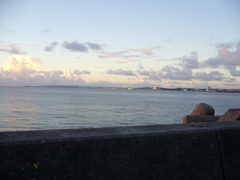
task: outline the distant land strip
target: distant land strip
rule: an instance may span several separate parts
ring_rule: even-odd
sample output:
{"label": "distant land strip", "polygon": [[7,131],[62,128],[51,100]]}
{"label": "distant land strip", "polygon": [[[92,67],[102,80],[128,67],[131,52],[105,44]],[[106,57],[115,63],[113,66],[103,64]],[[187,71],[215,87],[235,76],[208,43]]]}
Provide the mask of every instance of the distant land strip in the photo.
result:
{"label": "distant land strip", "polygon": [[154,87],[142,87],[134,88],[128,87],[124,88],[120,87],[102,87],[86,86],[68,85],[47,85],[45,86],[23,86],[26,87],[47,87],[64,88],[77,88],[94,89],[111,89],[128,90],[144,90],[161,91],[182,91],[199,92],[216,92],[233,93],[240,93],[240,89],[220,89],[207,87],[206,89],[202,88],[172,88]]}

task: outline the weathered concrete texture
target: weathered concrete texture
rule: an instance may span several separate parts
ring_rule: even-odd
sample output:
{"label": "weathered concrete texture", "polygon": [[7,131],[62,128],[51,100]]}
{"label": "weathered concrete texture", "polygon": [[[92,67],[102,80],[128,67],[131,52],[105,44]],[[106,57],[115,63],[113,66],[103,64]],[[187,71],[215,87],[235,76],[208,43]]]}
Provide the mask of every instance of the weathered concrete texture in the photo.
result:
{"label": "weathered concrete texture", "polygon": [[221,155],[222,165],[224,171],[224,175],[225,179],[230,180],[235,180],[240,179],[240,121],[233,121],[231,122],[227,122],[207,123],[197,123],[196,126],[207,127],[213,128],[216,129],[216,133],[218,138],[219,146],[219,150]]}
{"label": "weathered concrete texture", "polygon": [[233,121],[240,120],[240,109],[228,109],[230,110],[226,111],[224,115],[220,117],[218,121],[220,122],[223,121]]}
{"label": "weathered concrete texture", "polygon": [[239,153],[240,147],[240,121],[233,122],[203,123],[198,123],[191,126],[187,124],[181,125],[160,125],[154,126],[122,127],[70,130],[33,131],[25,132],[0,132],[0,179],[105,179],[174,179],[235,179],[240,178],[240,157]]}
{"label": "weathered concrete texture", "polygon": [[210,116],[214,116],[215,111],[213,107],[209,105],[204,103],[199,103],[201,104],[197,104],[195,108],[193,110],[191,114],[192,115],[201,115]]}
{"label": "weathered concrete texture", "polygon": [[219,116],[205,116],[201,115],[203,116],[193,115],[188,115],[184,116],[181,120],[181,124],[188,124],[200,122],[214,122],[219,121],[217,120],[221,117]]}

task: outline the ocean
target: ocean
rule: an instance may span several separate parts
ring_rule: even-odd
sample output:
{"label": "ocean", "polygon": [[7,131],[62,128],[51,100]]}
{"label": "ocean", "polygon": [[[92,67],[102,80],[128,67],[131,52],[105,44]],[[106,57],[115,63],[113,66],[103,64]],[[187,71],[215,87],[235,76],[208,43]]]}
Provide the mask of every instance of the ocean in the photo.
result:
{"label": "ocean", "polygon": [[103,89],[71,88],[56,87],[0,87],[0,131],[13,131],[36,130],[59,129],[93,128],[100,127],[127,126],[145,125],[166,124],[179,124],[183,116],[189,115],[198,103],[206,103],[212,106],[215,110],[215,115],[221,115],[231,108],[239,108],[239,93],[224,93],[202,92],[166,91],[129,90],[115,89],[117,90]]}

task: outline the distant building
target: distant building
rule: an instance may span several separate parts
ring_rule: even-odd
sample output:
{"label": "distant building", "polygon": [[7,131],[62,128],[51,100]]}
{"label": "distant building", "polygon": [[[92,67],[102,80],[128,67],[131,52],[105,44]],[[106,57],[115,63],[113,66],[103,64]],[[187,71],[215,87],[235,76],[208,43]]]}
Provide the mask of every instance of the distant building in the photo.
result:
{"label": "distant building", "polygon": [[208,86],[206,89],[206,92],[210,92],[211,90],[210,86],[209,88]]}

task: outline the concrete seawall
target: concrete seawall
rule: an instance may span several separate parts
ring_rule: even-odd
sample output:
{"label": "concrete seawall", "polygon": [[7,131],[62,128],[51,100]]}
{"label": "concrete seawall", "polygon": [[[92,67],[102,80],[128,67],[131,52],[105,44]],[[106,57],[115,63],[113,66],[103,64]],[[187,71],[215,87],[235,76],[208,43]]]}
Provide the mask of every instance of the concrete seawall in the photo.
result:
{"label": "concrete seawall", "polygon": [[168,125],[143,126],[135,127],[120,127],[89,129],[55,130],[19,132],[0,132],[0,179],[94,179],[125,179],[194,179],[219,179],[240,179],[240,121],[234,121],[232,122],[213,122],[207,123]]}

